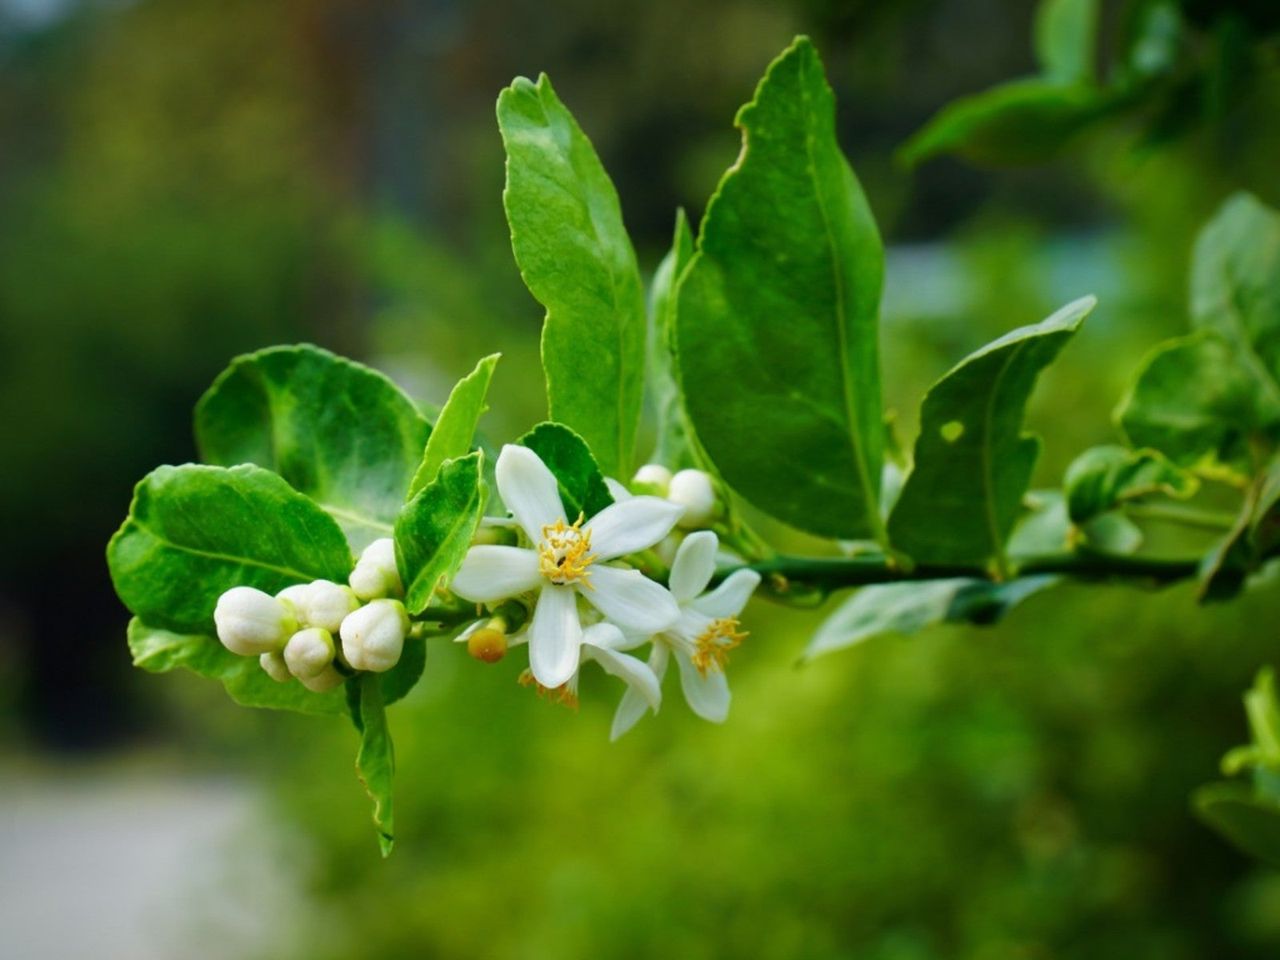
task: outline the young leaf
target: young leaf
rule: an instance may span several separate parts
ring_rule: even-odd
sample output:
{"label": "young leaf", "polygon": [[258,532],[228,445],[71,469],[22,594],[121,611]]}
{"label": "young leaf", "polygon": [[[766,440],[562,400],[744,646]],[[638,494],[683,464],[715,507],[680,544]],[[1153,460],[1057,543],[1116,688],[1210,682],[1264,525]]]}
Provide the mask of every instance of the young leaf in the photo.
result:
{"label": "young leaf", "polygon": [[409,487],[408,498],[411,499],[434,479],[441,465],[447,460],[463,457],[470,451],[479,417],[486,411],[485,399],[492,374],[500,355],[494,354],[481,359],[473,371],[456,384],[440,413],[427,443],[422,461]]}
{"label": "young leaf", "polygon": [[1204,601],[1218,601],[1232,598],[1242,589],[1249,574],[1253,572],[1280,547],[1280,455],[1276,455],[1265,470],[1256,475],[1248,487],[1240,513],[1230,531],[1203,559],[1200,570],[1200,598]]}
{"label": "young leaf", "polygon": [[406,590],[405,604],[411,614],[419,614],[427,608],[438,587],[446,586],[464,559],[483,513],[487,488],[482,475],[482,454],[478,451],[464,457],[444,462],[435,479],[405,506],[395,526],[395,543],[398,568]]}
{"label": "young leaf", "polygon": [[1242,783],[1223,782],[1208,785],[1197,790],[1193,796],[1193,805],[1201,819],[1243,852],[1274,866],[1280,866],[1280,802],[1256,794],[1254,790]]}
{"label": "young leaf", "polygon": [[676,324],[677,362],[688,414],[701,444],[726,482],[759,508],[800,529],[827,536],[884,540],[878,505],[883,439],[877,324],[883,269],[882,245],[864,194],[836,141],[834,99],[814,45],[802,36],[770,65],[751,102],[741,109],[735,122],[743,134],[743,152],[723,178],[702,222],[697,249],[679,285]]}
{"label": "young leaf", "polygon": [[546,422],[539,425],[517,441],[535,452],[557,478],[560,496],[570,523],[580,514],[588,519],[613,502],[600,470],[584,440],[563,424]]}
{"label": "young leaf", "polygon": [[388,536],[432,430],[410,399],[384,375],[311,345],[270,348],[237,358],[217,379],[196,406],[195,432],[202,459],[225,467],[249,462],[276,472],[338,519],[356,553],[374,539]]}
{"label": "young leaf", "polygon": [[1036,15],[1034,30],[1035,49],[1043,74],[1048,78],[1064,85],[1091,81],[1093,75],[1098,9],[1098,0],[1041,0]]}
{"label": "young leaf", "polygon": [[321,579],[345,582],[352,567],[352,555],[337,522],[311,500],[294,490],[279,475],[251,464],[228,468],[197,465],[159,467],[137,485],[129,515],[108,546],[108,564],[117,593],[130,610],[149,624],[184,633],[213,634],[212,614],[219,596],[234,586],[252,586],[272,594],[292,584]]}
{"label": "young leaf", "polygon": [[348,687],[355,686],[356,709],[352,713],[362,737],[356,762],[357,775],[374,805],[373,822],[378,833],[380,849],[383,857],[389,856],[394,844],[394,826],[392,797],[395,762],[393,745],[387,724],[382,689],[376,674],[366,673],[348,681]]}
{"label": "young leaf", "polygon": [[1109,445],[1089,449],[1076,458],[1068,468],[1064,480],[1070,517],[1073,522],[1080,524],[1115,508],[1123,502],[1154,494],[1180,499],[1185,499],[1195,494],[1199,486],[1197,478],[1178,467],[1156,450],[1130,450],[1121,446]]}
{"label": "young leaf", "polygon": [[148,626],[135,616],[128,625],[128,642],[135,667],[158,674],[183,667],[201,676],[221,681],[234,702],[245,706],[289,710],[308,714],[335,715],[344,711],[343,698],[338,690],[321,693],[312,692],[295,680],[282,683],[275,681],[264,672],[256,658],[234,655],[212,636],[177,633]]}
{"label": "young leaf", "polygon": [[593,147],[555,93],[544,74],[535,83],[520,77],[498,97],[497,115],[507,155],[504,201],[516,260],[528,289],[547,311],[542,337],[542,356],[551,418],[571,426],[589,443],[604,470],[618,477],[630,469],[643,396],[646,324],[643,290],[633,248],[624,226],[618,196]]}
{"label": "young leaf", "polygon": [[1016,329],[967,357],[931,387],[922,404],[920,433],[915,446],[914,465],[888,523],[892,544],[920,562],[987,565],[998,571],[1006,571],[1005,542],[1014,523],[1039,450],[1039,440],[1022,433],[1023,410],[1040,371],[1052,361],[1097,302],[1087,296],[1064,307],[1039,324]]}
{"label": "young leaf", "polygon": [[653,277],[651,289],[649,345],[649,389],[657,419],[657,440],[652,460],[674,469],[695,465],[686,418],[674,367],[674,331],[677,283],[694,254],[694,238],[683,210],[679,209],[677,216],[672,248],[660,263]]}

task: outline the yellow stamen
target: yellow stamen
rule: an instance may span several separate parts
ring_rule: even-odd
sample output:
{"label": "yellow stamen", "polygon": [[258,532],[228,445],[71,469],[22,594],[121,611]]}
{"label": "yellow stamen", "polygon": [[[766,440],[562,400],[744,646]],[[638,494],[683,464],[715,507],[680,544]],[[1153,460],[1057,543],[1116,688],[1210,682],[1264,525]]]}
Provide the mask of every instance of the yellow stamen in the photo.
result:
{"label": "yellow stamen", "polygon": [[704,678],[711,669],[722,671],[729,660],[728,651],[738,647],[749,634],[739,630],[740,622],[735,618],[722,618],[714,621],[708,627],[695,641],[695,650],[691,657],[692,662]]}
{"label": "yellow stamen", "polygon": [[540,573],[551,582],[559,585],[581,583],[591,589],[589,568],[596,558],[590,551],[591,531],[581,529],[584,518],[582,513],[572,525],[568,525],[561,519],[542,528],[542,541],[538,548]]}
{"label": "yellow stamen", "polygon": [[578,695],[565,684],[555,688],[547,688],[537,681],[530,669],[526,668],[518,677],[519,685],[526,687],[534,687],[538,696],[552,703],[565,706],[576,711],[579,707]]}

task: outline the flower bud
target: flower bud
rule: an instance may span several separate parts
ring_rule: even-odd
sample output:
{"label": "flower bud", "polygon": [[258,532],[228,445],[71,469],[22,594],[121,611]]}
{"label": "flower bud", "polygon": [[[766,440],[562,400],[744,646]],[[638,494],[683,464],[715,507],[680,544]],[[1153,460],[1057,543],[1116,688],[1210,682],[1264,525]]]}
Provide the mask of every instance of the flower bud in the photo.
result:
{"label": "flower bud", "polygon": [[345,678],[331,665],[315,677],[299,681],[308,689],[317,693],[324,693],[342,684]]}
{"label": "flower bud", "polygon": [[707,527],[717,518],[719,505],[712,479],[708,473],[695,469],[686,469],[678,472],[671,479],[667,496],[670,501],[684,507],[686,511],[678,523],[679,528],[694,529]]}
{"label": "flower bud", "polygon": [[305,616],[306,602],[310,588],[310,584],[294,584],[282,590],[275,595],[277,599],[289,605],[292,609],[300,625],[305,625]]}
{"label": "flower bud", "polygon": [[317,580],[309,585],[306,597],[303,619],[307,626],[320,628],[331,634],[337,633],[344,618],[359,607],[360,603],[351,587],[337,584],[327,580]]}
{"label": "flower bud", "polygon": [[668,468],[659,464],[649,463],[639,468],[632,479],[631,487],[638,494],[651,495],[665,498],[668,494],[669,486],[673,478],[672,473]]}
{"label": "flower bud", "polygon": [[381,672],[388,670],[398,662],[409,625],[408,617],[404,607],[398,600],[376,599],[347,616],[341,624],[342,653],[348,664],[354,669]]}
{"label": "flower bud", "polygon": [[214,612],[214,620],[218,637],[225,647],[234,653],[245,656],[255,656],[281,650],[286,640],[297,628],[296,619],[289,605],[255,588],[242,586],[230,589],[220,596]]}
{"label": "flower bud", "polygon": [[301,679],[307,680],[316,678],[331,666],[334,656],[334,643],[330,632],[318,627],[311,627],[295,633],[286,644],[283,654],[289,673]]}
{"label": "flower bud", "polygon": [[262,668],[273,680],[284,683],[290,680],[292,676],[283,656],[279,651],[260,654],[259,661]]}
{"label": "flower bud", "polygon": [[381,538],[371,543],[362,553],[349,578],[350,586],[360,600],[369,600],[403,592],[395,558],[394,541],[390,538]]}

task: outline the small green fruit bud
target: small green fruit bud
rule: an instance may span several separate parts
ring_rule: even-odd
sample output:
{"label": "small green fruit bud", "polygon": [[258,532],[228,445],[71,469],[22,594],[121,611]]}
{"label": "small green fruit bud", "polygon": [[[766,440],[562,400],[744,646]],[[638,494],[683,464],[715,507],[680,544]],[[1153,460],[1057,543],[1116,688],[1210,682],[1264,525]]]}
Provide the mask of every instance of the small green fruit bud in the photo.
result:
{"label": "small green fruit bud", "polygon": [[323,673],[332,663],[334,656],[334,643],[330,632],[318,627],[311,627],[293,634],[284,648],[283,656],[289,672],[300,679],[314,679]]}
{"label": "small green fruit bud", "polygon": [[315,677],[299,681],[308,689],[317,693],[324,693],[344,683],[344,677],[331,665]]}
{"label": "small green fruit bud", "polygon": [[659,464],[650,463],[639,468],[632,479],[631,488],[638,494],[664,497],[668,495],[669,486],[673,478],[672,472],[666,467]]}
{"label": "small green fruit bud", "polygon": [[232,652],[244,656],[255,656],[281,650],[289,636],[298,629],[296,619],[289,605],[255,588],[242,586],[230,589],[220,596],[214,612],[216,631],[220,641]]}
{"label": "small green fruit bud", "polygon": [[686,469],[678,472],[671,479],[667,496],[670,501],[684,507],[685,511],[677,526],[686,529],[706,528],[717,518],[720,507],[712,479],[706,472],[695,469]]}
{"label": "small green fruit bud", "polygon": [[391,669],[399,660],[409,625],[408,617],[404,607],[398,600],[376,599],[347,616],[341,625],[342,654],[353,669],[381,672]]}
{"label": "small green fruit bud", "polygon": [[280,652],[261,653],[259,660],[262,669],[274,680],[278,682],[288,682],[292,676],[283,656]]}
{"label": "small green fruit bud", "polygon": [[381,538],[370,544],[362,553],[349,578],[350,585],[356,596],[362,600],[376,599],[403,592],[395,558],[394,541],[390,538]]}

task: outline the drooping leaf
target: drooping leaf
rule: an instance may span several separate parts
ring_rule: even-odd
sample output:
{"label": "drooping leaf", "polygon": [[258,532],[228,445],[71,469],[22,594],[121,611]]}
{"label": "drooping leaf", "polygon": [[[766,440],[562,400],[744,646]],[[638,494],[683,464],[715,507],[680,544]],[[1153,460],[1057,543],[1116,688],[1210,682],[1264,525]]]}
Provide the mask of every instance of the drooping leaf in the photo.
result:
{"label": "drooping leaf", "polygon": [[702,222],[697,249],[679,285],[676,324],[677,361],[688,414],[701,444],[725,481],[755,506],[800,529],[831,537],[884,539],[878,505],[883,439],[877,324],[884,255],[872,214],[853,172],[835,140],[834,98],[813,45],[803,36],[770,65],[751,102],[740,110],[736,122],[743,134],[743,152],[723,178]]}
{"label": "drooping leaf", "polygon": [[1034,45],[1043,75],[1052,80],[1067,84],[1091,81],[1093,73],[1098,12],[1098,0],[1041,0],[1034,25]]}
{"label": "drooping leaf", "polygon": [[651,287],[649,349],[649,389],[656,420],[657,439],[651,460],[674,469],[695,465],[688,425],[674,367],[674,345],[677,283],[694,254],[694,239],[683,210],[679,209],[677,215],[672,247],[655,271]]}
{"label": "drooping leaf", "polygon": [[1156,450],[1131,450],[1113,444],[1089,449],[1077,457],[1067,469],[1064,480],[1071,520],[1079,525],[1115,508],[1123,502],[1155,494],[1181,499],[1193,496],[1199,486],[1198,480],[1191,474],[1175,465]]}
{"label": "drooping leaf", "polygon": [[394,749],[387,723],[382,689],[376,674],[364,673],[348,681],[348,688],[355,686],[356,709],[352,712],[362,738],[356,760],[356,768],[359,779],[373,803],[373,822],[378,834],[380,850],[384,858],[390,854],[394,844],[393,787],[395,764]]}
{"label": "drooping leaf", "polygon": [[473,371],[456,384],[440,413],[426,445],[422,460],[409,488],[408,499],[412,498],[434,479],[445,460],[463,457],[471,450],[478,420],[486,410],[485,399],[492,374],[500,355],[494,354],[481,359]]}
{"label": "drooping leaf", "polygon": [[807,660],[823,654],[845,649],[872,638],[886,634],[913,634],[926,627],[948,622],[994,623],[1026,598],[1051,586],[1060,579],[1054,576],[1040,575],[1019,578],[1003,583],[967,578],[874,585],[860,588],[837,608],[819,628],[806,648],[803,658]]}
{"label": "drooping leaf", "polygon": [[212,636],[178,633],[148,626],[136,617],[129,622],[128,642],[135,667],[158,674],[183,667],[201,676],[221,681],[233,701],[245,706],[289,710],[310,714],[339,715],[344,709],[342,694],[336,690],[323,693],[314,693],[295,680],[282,683],[273,680],[262,670],[257,658],[234,655]]}
{"label": "drooping leaf", "polygon": [[137,485],[129,516],[108,545],[108,562],[116,591],[129,610],[151,625],[184,633],[213,634],[212,614],[219,595],[235,586],[252,586],[272,594],[292,584],[321,579],[345,582],[353,564],[348,543],[334,519],[308,498],[294,490],[279,475],[251,464],[228,468],[199,465],[160,466]]}
{"label": "drooping leaf", "polygon": [[384,375],[311,345],[271,348],[237,358],[202,397],[196,407],[195,432],[202,459],[225,467],[249,462],[279,473],[298,491],[314,499],[339,521],[357,553],[372,540],[389,535],[432,428],[407,396]]}
{"label": "drooping leaf", "polygon": [[551,418],[570,426],[589,443],[604,471],[619,477],[631,467],[643,395],[646,328],[644,295],[634,252],[622,220],[618,196],[592,146],[543,74],[535,83],[520,77],[498,97],[497,115],[507,155],[504,202],[516,260],[528,289],[547,311],[542,337],[542,356]]}
{"label": "drooping leaf", "polygon": [[1070,303],[1039,324],[1016,329],[967,357],[930,388],[922,404],[920,433],[915,446],[914,465],[888,523],[892,545],[920,562],[987,566],[1006,571],[1005,544],[1014,523],[1039,450],[1038,440],[1021,432],[1025,406],[1039,373],[1052,361],[1097,302],[1090,296]]}
{"label": "drooping leaf", "polygon": [[1243,852],[1274,866],[1280,866],[1280,801],[1260,796],[1250,787],[1242,783],[1221,782],[1207,785],[1197,790],[1193,796],[1193,804],[1198,816]]}
{"label": "drooping leaf", "polygon": [[538,425],[517,441],[535,452],[557,478],[560,496],[567,515],[566,519],[571,523],[581,514],[588,519],[613,502],[600,469],[583,439],[563,424],[547,422]]}
{"label": "drooping leaf", "polygon": [[434,479],[415,498],[405,505],[395,527],[395,542],[398,568],[405,587],[405,604],[411,614],[419,614],[427,608],[437,589],[446,587],[463,560],[483,513],[488,486],[483,479],[482,453],[478,451],[463,457],[445,462]]}

